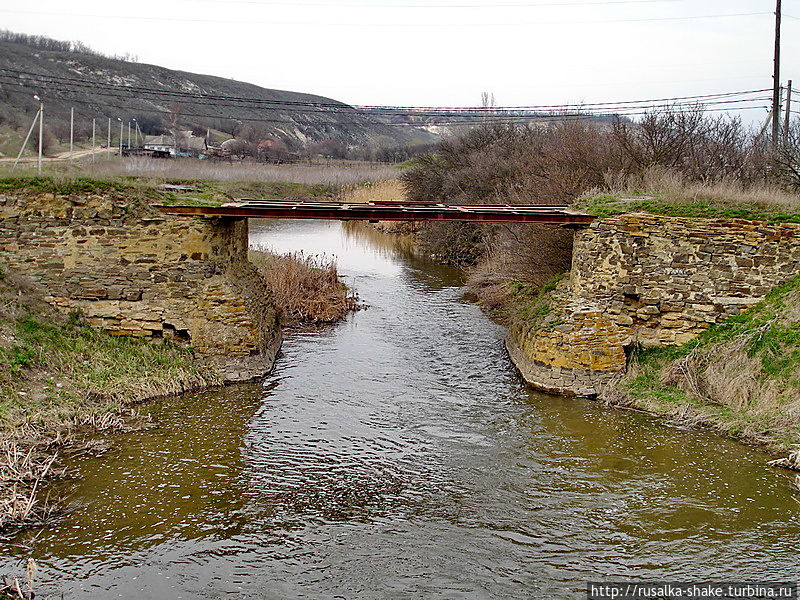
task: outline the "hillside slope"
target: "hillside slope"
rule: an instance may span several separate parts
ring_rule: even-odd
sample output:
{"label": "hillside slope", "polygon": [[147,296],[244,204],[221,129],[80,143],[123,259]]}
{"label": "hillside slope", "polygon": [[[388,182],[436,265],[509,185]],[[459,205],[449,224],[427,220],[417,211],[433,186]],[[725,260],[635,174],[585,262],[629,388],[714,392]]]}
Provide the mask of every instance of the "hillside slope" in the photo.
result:
{"label": "hillside slope", "polygon": [[[273,136],[295,146],[308,142],[333,139],[350,146],[403,146],[413,143],[431,143],[437,137],[422,129],[405,126],[391,126],[382,117],[355,110],[343,103],[316,95],[262,88],[256,85],[219,77],[177,71],[158,66],[124,61],[86,53],[46,50],[27,44],[0,40],[0,123],[15,129],[26,128],[36,111],[35,93],[42,95],[46,102],[46,123],[53,127],[68,125],[70,108],[75,107],[76,121],[85,135],[92,118],[98,118],[104,133],[108,116],[116,124],[118,117],[125,121],[135,118],[147,129],[159,129],[175,118],[180,125],[200,130],[210,128],[233,134],[237,128],[250,127],[263,136]],[[213,99],[170,96],[168,92],[187,92],[192,94],[241,98],[246,100],[221,102]],[[323,105],[310,108],[296,103],[310,103]],[[144,90],[159,90],[155,94]]]}

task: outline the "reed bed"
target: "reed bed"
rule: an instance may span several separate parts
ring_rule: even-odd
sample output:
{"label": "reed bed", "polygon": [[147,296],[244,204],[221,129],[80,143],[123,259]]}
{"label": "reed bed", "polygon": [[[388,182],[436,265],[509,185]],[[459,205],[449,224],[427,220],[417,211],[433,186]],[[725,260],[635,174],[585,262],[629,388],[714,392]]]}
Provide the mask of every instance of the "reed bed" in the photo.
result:
{"label": "reed bed", "polygon": [[307,255],[301,252],[278,255],[263,247],[250,251],[250,259],[256,266],[267,284],[275,304],[281,315],[282,322],[286,325],[331,323],[341,320],[350,312],[358,308],[358,297],[340,281],[335,260],[323,255]]}
{"label": "reed bed", "polygon": [[38,497],[43,482],[63,475],[63,471],[59,472],[53,467],[58,454],[49,454],[41,451],[37,444],[14,437],[7,436],[0,444],[0,531],[24,525],[44,524],[49,521],[58,509],[57,504],[47,499],[42,500]]}
{"label": "reed bed", "polygon": [[38,568],[37,564],[32,558],[28,558],[25,564],[25,572],[24,581],[16,577],[11,577],[4,575],[0,578],[0,600],[33,600],[36,596],[34,589],[34,585],[35,575]]}

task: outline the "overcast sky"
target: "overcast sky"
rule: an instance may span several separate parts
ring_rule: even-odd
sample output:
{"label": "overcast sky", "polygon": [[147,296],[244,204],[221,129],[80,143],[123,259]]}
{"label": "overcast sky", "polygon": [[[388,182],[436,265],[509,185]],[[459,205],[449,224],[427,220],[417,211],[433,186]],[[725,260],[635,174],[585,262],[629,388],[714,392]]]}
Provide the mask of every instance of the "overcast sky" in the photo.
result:
{"label": "overcast sky", "polygon": [[[493,92],[500,106],[629,100],[734,91],[771,87],[775,0],[405,0],[140,0],[122,3],[105,0],[40,0],[34,3],[1,0],[0,11],[4,29],[80,41],[106,53],[133,53],[143,62],[238,79],[268,87],[314,93],[357,104],[424,105],[479,105],[482,90]],[[784,0],[783,80],[793,76],[798,87],[800,76],[800,0]],[[754,119],[764,111],[751,111]]]}

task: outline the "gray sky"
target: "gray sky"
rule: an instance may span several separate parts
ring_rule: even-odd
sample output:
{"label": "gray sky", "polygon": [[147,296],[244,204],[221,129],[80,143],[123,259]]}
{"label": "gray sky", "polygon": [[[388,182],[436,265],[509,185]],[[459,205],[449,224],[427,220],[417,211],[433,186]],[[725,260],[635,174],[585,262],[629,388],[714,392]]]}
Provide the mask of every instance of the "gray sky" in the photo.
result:
{"label": "gray sky", "polygon": [[[139,0],[134,3],[103,0],[40,0],[34,3],[1,0],[0,11],[4,29],[81,41],[104,53],[135,53],[141,62],[238,79],[268,87],[315,93],[356,104],[428,105],[479,105],[482,90],[492,91],[502,106],[627,100],[771,88],[773,36],[775,0],[429,0]],[[783,79],[800,80],[800,0],[784,0]],[[748,112],[752,119],[761,119],[762,110]]]}

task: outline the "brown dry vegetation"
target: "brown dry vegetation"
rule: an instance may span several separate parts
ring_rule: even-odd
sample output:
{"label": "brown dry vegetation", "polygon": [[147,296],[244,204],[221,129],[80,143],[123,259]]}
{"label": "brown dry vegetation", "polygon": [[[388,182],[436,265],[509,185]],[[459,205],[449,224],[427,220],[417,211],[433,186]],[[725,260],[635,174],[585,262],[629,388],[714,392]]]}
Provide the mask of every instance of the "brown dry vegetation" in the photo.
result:
{"label": "brown dry vegetation", "polygon": [[125,177],[134,177],[156,179],[172,179],[290,183],[339,187],[389,179],[396,177],[397,169],[389,165],[340,162],[333,162],[330,166],[295,164],[275,165],[262,163],[238,162],[229,163],[195,159],[154,159],[143,157],[129,157],[131,158],[106,160],[98,163],[84,162],[81,166],[82,174],[92,178]]}
{"label": "brown dry vegetation", "polygon": [[332,323],[343,319],[349,312],[358,309],[358,299],[339,279],[335,261],[324,256],[311,256],[298,252],[282,255],[277,255],[265,249],[250,250],[250,260],[255,264],[265,281],[271,293],[273,301],[280,312],[282,323],[288,325]]}
{"label": "brown dry vegetation", "polygon": [[[347,203],[392,202],[402,202],[406,200],[406,191],[402,182],[398,179],[391,179],[385,181],[369,182],[359,185],[346,186],[341,193],[342,202]],[[379,221],[371,224],[373,228],[386,233],[403,234],[412,234],[419,232],[420,226],[419,222],[399,221]]]}
{"label": "brown dry vegetation", "polygon": [[[789,168],[776,170],[766,141],[735,118],[705,115],[700,111],[673,111],[668,109],[649,113],[638,124],[620,120],[611,126],[578,119],[529,126],[484,125],[441,143],[433,154],[417,158],[402,178],[409,199],[458,203],[569,204],[586,195],[577,205],[600,216],[634,209],[699,216],[800,219],[800,178],[793,177]],[[471,286],[488,309],[501,309],[511,301],[513,287],[521,285],[535,290],[555,274],[570,269],[572,236],[556,227],[523,225],[427,224],[421,229],[420,240],[424,248],[442,261],[469,267]],[[792,126],[796,138],[800,120]]]}
{"label": "brown dry vegetation", "polygon": [[406,198],[406,191],[402,182],[397,178],[380,181],[368,182],[358,185],[350,185],[345,187],[342,191],[342,198],[344,202],[350,203],[385,202],[403,202]]}

